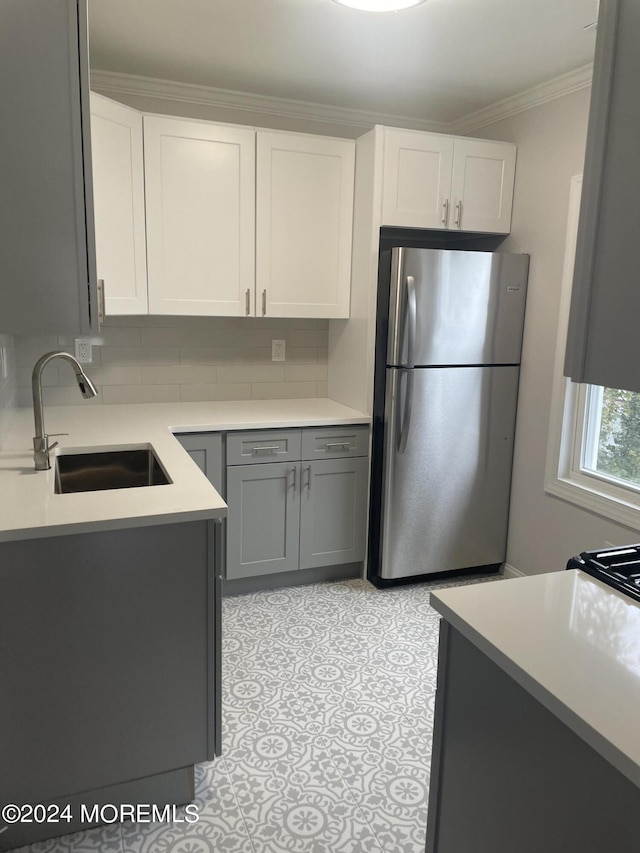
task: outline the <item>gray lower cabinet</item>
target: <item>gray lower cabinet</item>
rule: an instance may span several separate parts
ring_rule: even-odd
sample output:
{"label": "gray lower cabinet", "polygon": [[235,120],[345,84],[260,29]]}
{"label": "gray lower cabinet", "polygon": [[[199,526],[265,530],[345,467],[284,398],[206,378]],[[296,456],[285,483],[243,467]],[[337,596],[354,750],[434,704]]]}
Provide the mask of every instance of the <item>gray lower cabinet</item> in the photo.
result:
{"label": "gray lower cabinet", "polygon": [[208,432],[204,433],[190,433],[176,434],[176,438],[223,498],[225,493],[223,471],[223,446],[221,433]]}
{"label": "gray lower cabinet", "polygon": [[635,818],[640,808],[640,790],[493,660],[443,618],[441,622],[426,844],[426,853],[600,853],[637,853],[639,846]]}
{"label": "gray lower cabinet", "polygon": [[[216,523],[204,520],[163,525],[0,543],[0,757],[0,803],[72,803],[74,819],[79,815],[81,803],[181,803],[193,798],[193,764],[213,759],[221,750],[220,711],[220,619],[221,585],[216,564],[218,553]],[[0,833],[0,851],[82,828],[64,823],[53,824],[14,824]]]}
{"label": "gray lower cabinet", "polygon": [[230,466],[227,471],[227,502],[229,509],[227,524],[227,554],[226,577],[230,579],[280,572],[286,572],[298,569],[298,555],[300,520],[300,502],[299,491],[300,469],[299,463],[278,462],[255,465]]}
{"label": "gray lower cabinet", "polygon": [[[228,434],[227,460],[248,459],[247,464],[228,465],[226,501],[228,505],[226,578],[230,580],[359,562],[365,555],[368,484],[368,427],[357,426],[349,429],[339,428]],[[267,461],[283,455],[288,461]]]}
{"label": "gray lower cabinet", "polygon": [[334,459],[301,463],[300,547],[299,556],[299,568],[304,569],[362,561],[365,555],[368,463],[368,457],[357,457],[352,459]]}

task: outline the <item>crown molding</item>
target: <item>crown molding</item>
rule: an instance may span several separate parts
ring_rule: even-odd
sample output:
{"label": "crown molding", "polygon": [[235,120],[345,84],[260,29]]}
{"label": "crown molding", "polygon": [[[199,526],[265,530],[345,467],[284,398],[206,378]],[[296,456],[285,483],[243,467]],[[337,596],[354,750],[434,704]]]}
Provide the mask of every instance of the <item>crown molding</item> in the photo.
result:
{"label": "crown molding", "polygon": [[499,101],[485,108],[467,115],[449,124],[448,132],[452,134],[464,134],[554,100],[569,94],[590,87],[593,70],[593,64],[588,64],[544,83],[524,91],[517,95]]}
{"label": "crown molding", "polygon": [[91,87],[105,93],[141,96],[158,100],[197,104],[245,112],[362,128],[363,132],[377,124],[452,134],[464,134],[588,87],[591,83],[593,66],[589,64],[477,111],[450,122],[421,120],[413,117],[340,107],[267,96],[127,74],[95,70],[91,71]]}
{"label": "crown molding", "polygon": [[379,124],[436,132],[447,132],[448,125],[444,122],[421,120],[413,117],[340,107],[260,95],[140,76],[91,69],[91,87],[103,93],[122,94],[223,108],[245,112],[358,127],[366,131]]}

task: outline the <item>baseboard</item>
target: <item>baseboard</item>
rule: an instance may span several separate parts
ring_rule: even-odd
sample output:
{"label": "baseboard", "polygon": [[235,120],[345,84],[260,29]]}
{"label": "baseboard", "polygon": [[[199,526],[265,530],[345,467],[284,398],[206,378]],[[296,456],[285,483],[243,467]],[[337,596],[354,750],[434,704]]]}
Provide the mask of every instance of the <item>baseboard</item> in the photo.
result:
{"label": "baseboard", "polygon": [[235,595],[313,583],[337,581],[362,577],[362,563],[351,563],[289,572],[254,576],[255,577],[223,580],[223,596]]}
{"label": "baseboard", "polygon": [[505,578],[526,577],[525,573],[517,569],[511,565],[505,562],[502,573]]}

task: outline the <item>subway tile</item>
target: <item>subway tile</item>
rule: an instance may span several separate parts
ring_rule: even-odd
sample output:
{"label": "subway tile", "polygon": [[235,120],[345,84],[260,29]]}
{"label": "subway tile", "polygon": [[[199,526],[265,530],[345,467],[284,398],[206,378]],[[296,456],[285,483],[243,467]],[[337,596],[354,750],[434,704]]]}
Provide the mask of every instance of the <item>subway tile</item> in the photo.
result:
{"label": "subway tile", "polygon": [[99,346],[120,347],[141,346],[141,331],[140,327],[121,327],[103,326],[98,337],[102,342]]}
{"label": "subway tile", "polygon": [[17,387],[15,395],[15,406],[22,408],[27,408],[32,406],[32,393],[30,388],[22,387]]}
{"label": "subway tile", "polygon": [[151,364],[177,364],[179,360],[179,351],[177,347],[103,347],[101,351],[101,359],[103,365],[114,364],[136,365]]}
{"label": "subway tile", "polygon": [[159,402],[178,402],[180,398],[180,385],[140,385],[138,386],[102,386],[102,399],[104,404],[152,403]]}
{"label": "subway tile", "polygon": [[327,364],[287,364],[285,367],[285,381],[290,382],[319,381],[327,381]]}
{"label": "subway tile", "polygon": [[250,399],[252,386],[248,383],[219,383],[214,384],[203,384],[181,385],[181,400],[185,402],[214,401],[217,400],[231,400]]}
{"label": "subway tile", "polygon": [[284,381],[284,365],[278,364],[269,365],[251,364],[241,365],[218,366],[218,380],[221,382],[249,382],[253,383],[262,382],[280,382]]}
{"label": "subway tile", "polygon": [[[105,385],[139,385],[141,382],[141,368],[138,366],[112,365],[96,366],[87,365],[86,370],[87,374],[94,384]],[[70,381],[75,384],[73,375]]]}
{"label": "subway tile", "polygon": [[252,399],[283,399],[316,398],[316,382],[311,382],[269,383],[265,382],[252,384]]}
{"label": "subway tile", "polygon": [[150,385],[159,384],[211,384],[216,382],[217,376],[217,368],[212,365],[189,365],[180,364],[176,365],[152,366],[142,366],[141,371],[141,383]]}
{"label": "subway tile", "polygon": [[[298,363],[302,364],[311,363],[316,363],[318,350],[314,347],[286,347],[286,363]],[[254,363],[272,363],[272,353],[271,346],[267,348],[254,348],[250,350],[251,354],[251,358]]]}
{"label": "subway tile", "polygon": [[107,315],[102,323],[101,330],[108,328],[119,328],[136,327],[140,328],[149,317],[146,315],[133,316],[125,315]]}
{"label": "subway tile", "polygon": [[286,339],[288,346],[295,347],[306,347],[304,346],[324,347],[328,347],[328,331],[322,330],[294,330],[287,333]]}
{"label": "subway tile", "polygon": [[328,363],[328,347],[322,347],[317,349],[317,359],[319,363]]}
{"label": "subway tile", "polygon": [[54,351],[58,349],[57,337],[55,335],[41,336],[29,336],[19,335],[15,337],[15,355],[17,367],[28,367],[32,368],[36,361],[44,354],[50,351]]}
{"label": "subway tile", "polygon": [[[58,369],[56,363],[49,363],[42,372],[42,383],[43,387],[50,387],[59,385]],[[32,373],[32,368],[26,367],[18,367],[15,374],[17,387],[31,389]]]}
{"label": "subway tile", "polygon": [[43,401],[46,406],[88,405],[99,405],[103,402],[101,398],[101,387],[97,386],[98,395],[90,399],[86,400],[82,398],[77,385],[73,387],[51,387],[43,389]]}
{"label": "subway tile", "polygon": [[142,345],[146,347],[169,346],[183,347],[192,346],[208,347],[217,345],[219,333],[213,328],[203,328],[182,326],[170,328],[142,328],[141,333]]}
{"label": "subway tile", "polygon": [[237,347],[213,347],[209,348],[205,347],[184,347],[180,349],[180,361],[184,364],[238,364],[247,363],[252,360],[252,349]]}
{"label": "subway tile", "polygon": [[316,392],[318,397],[324,398],[328,397],[328,384],[325,380],[324,382],[316,382]]}

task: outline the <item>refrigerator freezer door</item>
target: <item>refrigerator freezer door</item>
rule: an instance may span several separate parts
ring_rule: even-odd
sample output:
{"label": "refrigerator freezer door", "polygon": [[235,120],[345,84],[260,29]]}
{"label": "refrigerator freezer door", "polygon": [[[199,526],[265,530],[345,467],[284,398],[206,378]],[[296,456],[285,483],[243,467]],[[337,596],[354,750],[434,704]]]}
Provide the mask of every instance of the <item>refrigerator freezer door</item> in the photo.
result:
{"label": "refrigerator freezer door", "polygon": [[[529,258],[525,255],[498,253],[399,248],[392,252],[391,285],[387,365],[406,365],[409,354],[415,365],[516,364],[520,361]],[[415,331],[410,354],[407,345],[411,330]],[[413,302],[415,299],[415,327],[411,326]]]}
{"label": "refrigerator freezer door", "polygon": [[[387,370],[383,485],[380,521],[382,525],[378,572],[382,578],[392,579],[500,563],[505,559],[511,469],[519,367],[498,367],[430,368],[413,370],[413,383],[407,383],[404,375],[410,371],[392,369]],[[406,388],[412,386],[411,421],[403,448],[399,447],[398,430],[406,426],[404,419]]]}

